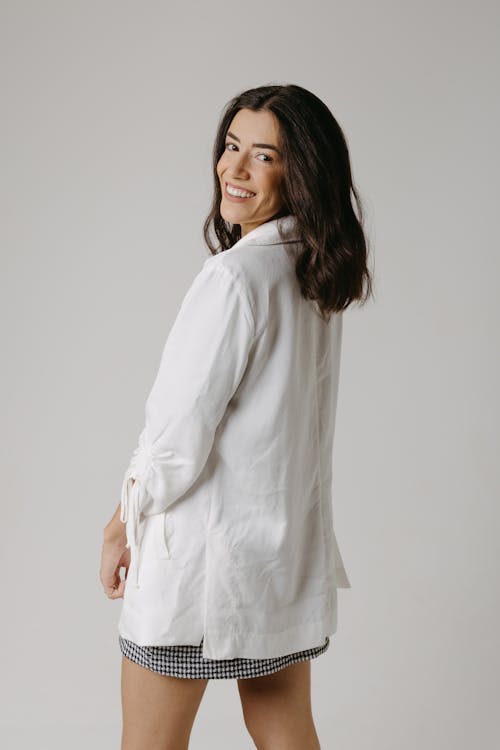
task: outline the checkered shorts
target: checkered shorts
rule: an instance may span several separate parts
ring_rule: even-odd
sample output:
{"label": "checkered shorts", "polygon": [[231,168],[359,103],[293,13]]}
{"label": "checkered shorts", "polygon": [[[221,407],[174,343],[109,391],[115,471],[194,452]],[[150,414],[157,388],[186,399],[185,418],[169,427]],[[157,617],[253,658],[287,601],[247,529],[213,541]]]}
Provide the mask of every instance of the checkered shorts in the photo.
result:
{"label": "checkered shorts", "polygon": [[245,658],[241,657],[217,660],[202,657],[203,645],[203,637],[200,645],[152,646],[139,646],[131,641],[119,636],[119,643],[122,654],[138,664],[160,674],[184,678],[205,678],[212,679],[235,678],[248,678],[270,674],[286,667],[293,663],[314,658],[325,652],[328,648],[330,640],[327,635],[323,645],[277,657],[259,659]]}

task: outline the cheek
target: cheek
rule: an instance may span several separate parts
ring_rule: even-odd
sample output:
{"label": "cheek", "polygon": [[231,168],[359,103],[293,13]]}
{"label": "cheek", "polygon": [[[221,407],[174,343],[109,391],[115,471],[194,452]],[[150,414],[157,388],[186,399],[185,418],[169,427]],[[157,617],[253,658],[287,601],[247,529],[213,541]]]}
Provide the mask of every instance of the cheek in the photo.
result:
{"label": "cheek", "polygon": [[228,161],[228,157],[223,153],[220,157],[217,163],[217,171],[219,174],[224,171],[227,167]]}
{"label": "cheek", "polygon": [[268,184],[268,193],[274,200],[279,198],[281,194],[280,185],[280,179],[271,179]]}

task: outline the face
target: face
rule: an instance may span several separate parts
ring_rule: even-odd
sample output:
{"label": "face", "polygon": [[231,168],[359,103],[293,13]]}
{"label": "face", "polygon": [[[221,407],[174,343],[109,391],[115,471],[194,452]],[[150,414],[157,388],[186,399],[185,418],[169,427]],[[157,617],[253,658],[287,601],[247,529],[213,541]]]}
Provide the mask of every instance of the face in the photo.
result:
{"label": "face", "polygon": [[[230,123],[225,141],[225,148],[217,164],[217,172],[221,186],[222,196],[220,211],[224,220],[241,226],[241,236],[274,217],[283,207],[280,188],[282,182],[284,167],[282,155],[280,151],[279,125],[274,113],[267,111],[256,112],[248,109],[240,109]],[[228,194],[228,186],[245,193],[244,197]]]}

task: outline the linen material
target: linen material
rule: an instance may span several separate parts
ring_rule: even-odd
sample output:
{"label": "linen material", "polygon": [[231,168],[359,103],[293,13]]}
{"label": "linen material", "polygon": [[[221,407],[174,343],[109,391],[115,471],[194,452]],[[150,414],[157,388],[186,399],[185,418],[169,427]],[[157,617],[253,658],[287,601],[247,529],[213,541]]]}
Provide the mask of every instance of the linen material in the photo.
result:
{"label": "linen material", "polygon": [[303,245],[295,232],[293,215],[261,224],[228,249],[207,259],[185,298],[165,346],[157,376],[146,405],[146,422],[122,485],[122,504],[133,561],[127,579],[119,628],[120,635],[139,646],[199,645],[202,637],[204,658],[271,658],[313,647],[337,629],[337,588],[351,588],[333,529],[333,446],[342,336],[342,313],[333,314],[328,323],[320,317],[311,301],[302,297],[295,273],[295,261]]}

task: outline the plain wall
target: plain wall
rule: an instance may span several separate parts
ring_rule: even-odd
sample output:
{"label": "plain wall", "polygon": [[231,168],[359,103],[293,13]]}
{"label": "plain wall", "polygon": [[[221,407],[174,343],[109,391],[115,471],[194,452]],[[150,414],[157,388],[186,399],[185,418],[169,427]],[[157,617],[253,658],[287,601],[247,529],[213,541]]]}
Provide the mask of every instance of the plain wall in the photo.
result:
{"label": "plain wall", "polygon": [[[118,620],[121,602],[106,599],[98,579],[103,528],[117,507],[122,478],[143,422],[145,401],[155,375],[163,345],[184,294],[208,253],[200,232],[212,198],[211,150],[220,114],[228,99],[246,88],[271,83],[297,83],[315,92],[331,109],[348,138],[355,183],[364,202],[376,296],[366,306],[346,311],[335,444],[334,513],[336,533],[352,588],[339,591],[338,629],[327,653],[312,662],[313,711],[323,750],[466,750],[499,745],[499,539],[498,412],[499,352],[498,131],[498,4],[491,2],[212,3],[134,2],[13,2],[0,3],[1,103],[2,434],[1,571],[1,742],[7,748],[118,748],[121,728]],[[251,749],[234,681],[211,681],[193,727],[192,750]]]}

